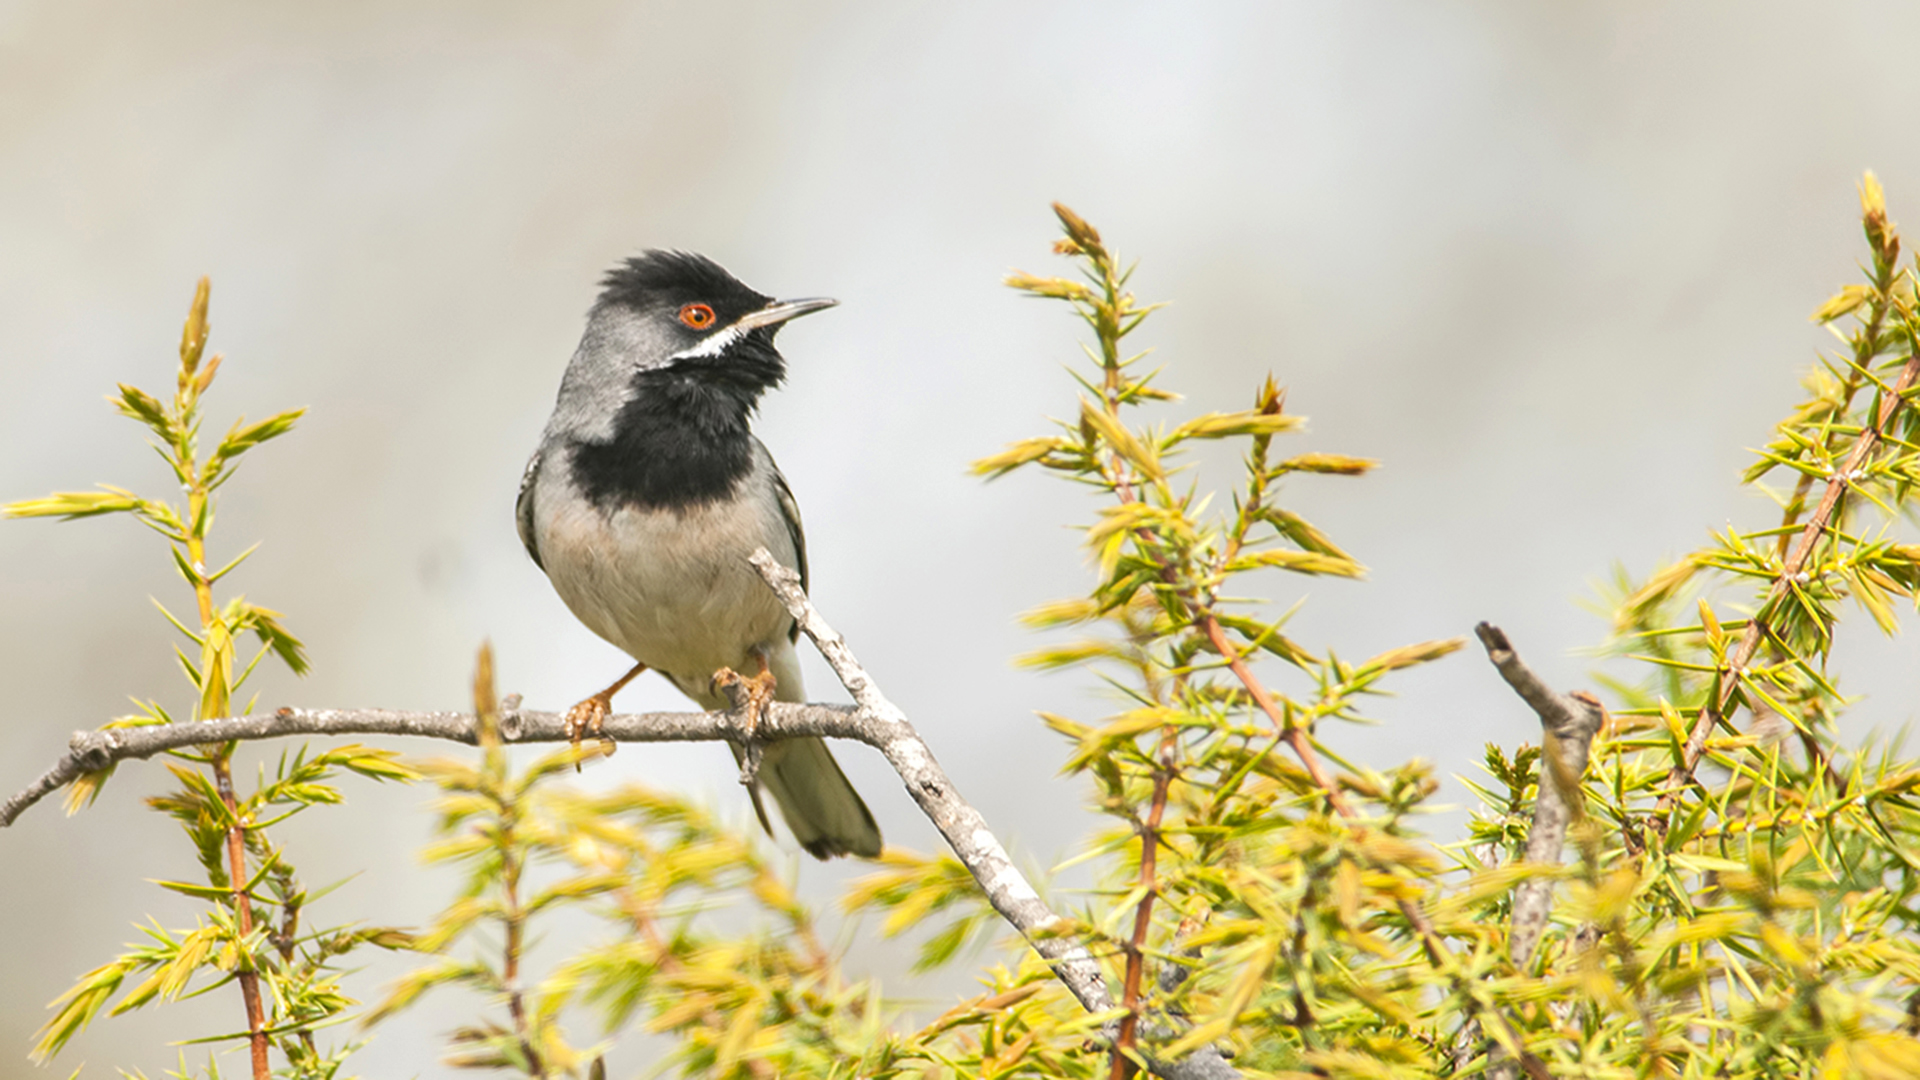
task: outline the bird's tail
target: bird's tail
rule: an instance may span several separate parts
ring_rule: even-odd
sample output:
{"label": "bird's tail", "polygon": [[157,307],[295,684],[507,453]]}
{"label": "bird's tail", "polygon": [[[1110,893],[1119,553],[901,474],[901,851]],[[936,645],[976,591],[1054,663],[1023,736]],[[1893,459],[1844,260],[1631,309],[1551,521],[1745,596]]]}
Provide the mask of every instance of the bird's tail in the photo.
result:
{"label": "bird's tail", "polygon": [[767,743],[758,774],[759,781],[774,798],[789,828],[802,847],[816,858],[825,859],[843,855],[876,858],[882,850],[882,837],[870,810],[845,776],[822,738],[796,738]]}
{"label": "bird's tail", "polygon": [[[771,833],[759,788],[771,794],[791,832],[806,852],[822,860],[844,855],[877,858],[883,847],[882,835],[867,805],[851,785],[822,738],[807,737],[766,742],[751,799],[762,826]],[[806,700],[798,658],[791,641],[782,636],[770,650],[770,667],[776,677],[775,699],[795,704]],[[711,687],[670,675],[683,692],[709,710],[726,709],[732,703]],[[743,757],[738,747],[732,747],[737,762]]]}

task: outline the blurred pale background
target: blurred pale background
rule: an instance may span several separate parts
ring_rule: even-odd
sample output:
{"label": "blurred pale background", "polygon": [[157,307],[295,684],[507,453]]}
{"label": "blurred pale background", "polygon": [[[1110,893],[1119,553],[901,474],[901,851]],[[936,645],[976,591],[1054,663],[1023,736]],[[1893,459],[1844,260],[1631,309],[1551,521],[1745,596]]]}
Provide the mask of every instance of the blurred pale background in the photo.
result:
{"label": "blurred pale background", "polygon": [[[256,454],[226,496],[216,555],[266,540],[236,585],[287,615],[316,662],[312,678],[265,677],[262,704],[457,707],[480,639],[496,643],[506,687],[555,708],[604,683],[624,661],[572,621],[521,551],[510,520],[515,485],[603,269],[643,245],[702,249],[766,292],[839,297],[844,305],[783,335],[793,374],[760,423],[806,509],[817,599],[1021,857],[1043,867],[1065,853],[1088,820],[1036,707],[1096,718],[1105,706],[1084,681],[1014,670],[1009,659],[1034,643],[1013,616],[1085,580],[1072,533],[1089,505],[1038,475],[982,486],[964,465],[1072,409],[1076,326],[1060,308],[1021,300],[996,283],[1007,268],[1052,269],[1050,199],[1069,201],[1142,263],[1137,289],[1175,302],[1142,332],[1193,409],[1237,408],[1269,369],[1314,424],[1290,445],[1384,458],[1372,479],[1299,481],[1287,497],[1373,569],[1367,583],[1312,584],[1296,633],[1352,657],[1498,620],[1556,684],[1580,685],[1604,625],[1576,604],[1617,559],[1639,573],[1731,520],[1753,526],[1771,511],[1734,480],[1825,338],[1805,316],[1856,270],[1858,174],[1878,169],[1896,217],[1920,227],[1920,167],[1911,64],[1920,15],[1911,5],[1035,4],[118,4],[0,0],[0,499],[111,482],[162,491],[161,467],[100,398],[117,380],[162,386],[195,277],[213,276],[213,347],[229,357],[211,405],[216,424],[297,404],[313,411],[295,435]],[[54,760],[70,731],[120,714],[127,694],[181,696],[167,630],[145,597],[181,598],[160,545],[130,521],[0,525],[0,682],[6,702],[0,787],[14,791]],[[0,837],[0,1076],[19,1075],[44,1003],[134,935],[133,921],[190,915],[142,879],[190,875],[186,846],[137,801],[163,782],[157,764],[123,767],[97,809],[69,821],[45,803]],[[416,924],[445,899],[448,880],[417,870],[425,791],[351,784],[349,809],[312,813],[288,837],[314,883],[363,872],[325,904],[335,918]],[[1376,727],[1330,733],[1338,746],[1381,764],[1420,754],[1448,775],[1470,771],[1484,741],[1532,739],[1534,724],[1475,651],[1398,679]],[[165,1040],[238,1027],[239,1004],[221,995],[95,1026],[54,1067],[169,1066]],[[1841,675],[1867,698],[1849,722],[1891,731],[1913,720],[1920,662],[1858,620],[1846,625]],[[673,782],[743,814],[726,753],[714,747],[625,750],[590,778]],[[452,994],[386,1029],[356,1067],[370,1076],[439,1075],[438,1040],[473,1004]],[[876,754],[840,753],[894,842],[926,849],[935,841]],[[857,944],[852,964],[912,992],[889,951]],[[822,898],[857,867],[808,864],[798,878]],[[664,683],[643,680],[621,707],[679,707]],[[353,984],[366,997],[400,967],[381,960]],[[815,696],[842,696],[816,663]]]}

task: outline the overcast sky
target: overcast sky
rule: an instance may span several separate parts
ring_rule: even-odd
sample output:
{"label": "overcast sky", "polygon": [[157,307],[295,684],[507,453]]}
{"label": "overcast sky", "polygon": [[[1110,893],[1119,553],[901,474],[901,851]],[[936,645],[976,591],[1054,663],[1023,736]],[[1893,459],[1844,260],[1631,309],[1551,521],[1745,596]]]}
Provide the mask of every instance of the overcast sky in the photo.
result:
{"label": "overcast sky", "polygon": [[[513,534],[512,497],[603,270],[643,246],[706,251],[763,292],[843,301],[781,335],[792,373],[758,424],[806,510],[815,598],[1023,861],[1048,866],[1092,823],[1036,708],[1096,720],[1110,707],[1084,679],[1015,670],[1010,659],[1037,644],[1014,616],[1088,580],[1071,526],[1093,504],[1040,474],[982,485],[965,465],[1073,410],[1077,323],[997,284],[1007,269],[1055,270],[1049,200],[1069,202],[1139,263],[1138,293],[1173,302],[1140,333],[1191,410],[1240,408],[1270,370],[1312,427],[1286,445],[1383,459],[1374,477],[1301,479],[1284,497],[1372,569],[1365,583],[1273,581],[1278,603],[1308,597],[1294,636],[1353,658],[1495,620],[1558,686],[1584,685],[1605,623],[1578,604],[1617,561],[1639,575],[1730,521],[1757,528],[1773,511],[1736,479],[1826,339],[1806,316],[1856,272],[1858,176],[1877,169],[1897,220],[1920,223],[1920,147],[1912,122],[1920,10],[1902,4],[889,4],[113,3],[0,1],[0,500],[109,482],[164,494],[162,467],[101,400],[117,380],[164,387],[194,280],[213,277],[213,348],[228,357],[208,407],[215,420],[309,406],[298,433],[255,454],[225,495],[213,557],[266,541],[233,582],[307,639],[315,674],[261,678],[262,705],[460,707],[478,642],[494,641],[505,688],[556,709],[607,683],[626,663],[568,616]],[[1,787],[14,791],[54,760],[70,731],[125,713],[128,694],[184,701],[167,629],[146,598],[183,599],[161,544],[129,521],[0,524]],[[193,874],[186,843],[138,802],[164,783],[157,765],[129,764],[94,810],[70,821],[46,803],[1,836],[0,1077],[19,1073],[43,1004],[134,936],[134,921],[192,916],[143,880]],[[349,808],[312,813],[287,838],[314,883],[365,871],[326,902],[335,919],[417,924],[447,900],[448,879],[418,870],[426,791],[349,785]],[[1375,728],[1327,732],[1335,746],[1378,765],[1421,755],[1447,776],[1471,771],[1484,742],[1534,739],[1535,723],[1475,651],[1396,679]],[[96,1024],[55,1066],[168,1068],[167,1040],[240,1026],[225,991],[189,1005]],[[1913,640],[1889,643],[1853,616],[1836,667],[1861,703],[1850,731],[1912,722],[1920,678]],[[692,790],[746,821],[726,752],[708,747],[627,748],[585,782],[639,778]],[[453,997],[387,1029],[355,1067],[370,1076],[439,1075],[438,1040],[472,1005]],[[936,841],[878,755],[850,746],[839,753],[893,842],[926,850]],[[680,707],[666,683],[648,678],[620,697],[623,710]],[[806,862],[799,880],[822,898],[860,867]],[[888,950],[856,947],[852,965],[909,989]],[[841,699],[825,667],[808,658],[814,696]],[[354,987],[366,997],[401,967],[383,961]]]}

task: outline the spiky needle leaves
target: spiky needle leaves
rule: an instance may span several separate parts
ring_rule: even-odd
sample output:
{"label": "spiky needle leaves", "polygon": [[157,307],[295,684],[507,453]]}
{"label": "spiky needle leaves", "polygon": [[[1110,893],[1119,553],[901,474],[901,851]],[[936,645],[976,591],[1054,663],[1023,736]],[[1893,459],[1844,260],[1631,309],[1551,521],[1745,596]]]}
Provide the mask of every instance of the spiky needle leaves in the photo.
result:
{"label": "spiky needle leaves", "polygon": [[[1038,626],[1080,626],[1083,640],[1037,652],[1029,661],[1050,667],[1097,665],[1131,706],[1097,725],[1046,717],[1075,743],[1066,767],[1093,776],[1099,806],[1125,823],[1089,853],[1107,861],[1109,891],[1080,929],[1114,958],[1129,1014],[1113,1066],[1115,1076],[1159,1053],[1179,1058],[1220,1040],[1240,1048],[1235,1068],[1309,1068],[1347,1053],[1406,1058],[1418,1048],[1374,1033],[1379,1016],[1417,1017],[1426,1011],[1418,981],[1406,977],[1407,939],[1381,935],[1403,899],[1424,896],[1435,860],[1390,838],[1432,786],[1421,767],[1353,777],[1350,787],[1383,816],[1384,828],[1352,833],[1328,812],[1319,774],[1302,770],[1281,740],[1307,741],[1322,718],[1358,719],[1359,700],[1392,670],[1438,658],[1460,647],[1457,640],[1405,647],[1358,665],[1309,650],[1281,632],[1292,612],[1270,613],[1227,598],[1247,573],[1359,578],[1363,566],[1315,525],[1277,502],[1280,486],[1290,474],[1364,474],[1375,462],[1327,453],[1275,460],[1271,442],[1303,428],[1271,377],[1256,390],[1249,408],[1148,427],[1129,422],[1134,406],[1168,399],[1122,344],[1158,305],[1140,303],[1126,287],[1131,274],[1092,226],[1064,207],[1055,207],[1066,237],[1054,249],[1079,262],[1079,278],[1013,274],[1006,284],[1033,296],[1069,303],[1093,332],[1095,373],[1078,378],[1086,395],[1056,436],[1026,440],[975,464],[975,472],[994,478],[1036,463],[1107,495],[1085,537],[1098,569],[1089,597],[1047,605],[1029,617]],[[1195,439],[1243,444],[1245,479],[1225,513],[1208,513],[1205,496],[1174,481],[1184,447]],[[1260,709],[1234,668],[1263,652],[1305,676],[1303,694],[1274,693]],[[1359,941],[1374,959],[1357,965],[1341,951]],[[1176,938],[1190,942],[1178,962],[1171,958]],[[1133,1023],[1145,1016],[1182,1018],[1176,1022]],[[1145,958],[1164,975],[1144,979]]]}
{"label": "spiky needle leaves", "polygon": [[[406,939],[396,931],[359,928],[307,929],[302,918],[313,896],[300,884],[292,864],[264,830],[309,807],[342,801],[332,781],[342,770],[377,780],[406,780],[415,774],[386,751],[357,746],[285,756],[250,796],[238,793],[233,782],[231,743],[173,752],[177,790],[148,799],[149,806],[178,820],[205,874],[205,882],[162,881],[162,888],[209,904],[207,915],[188,930],[146,929],[150,940],[95,970],[57,1000],[33,1052],[43,1059],[56,1053],[97,1015],[128,977],[148,972],[111,1010],[116,1013],[182,997],[198,977],[206,988],[238,982],[246,1011],[245,1030],[212,1039],[246,1041],[256,1080],[273,1071],[268,1052],[279,1049],[287,1076],[333,1077],[351,1046],[323,1050],[313,1032],[338,1020],[354,1004],[337,985],[339,958],[365,944],[399,948]],[[286,628],[279,613],[237,597],[217,605],[212,590],[254,550],[250,547],[214,570],[206,558],[218,490],[248,451],[291,430],[303,410],[290,410],[256,423],[236,421],[203,461],[200,456],[201,405],[221,364],[220,356],[207,357],[209,282],[200,280],[183,329],[174,391],[169,401],[124,383],[109,400],[118,412],[145,427],[181,493],[179,501],[146,498],[119,487],[59,494],[0,506],[0,516],[77,518],[127,513],[165,539],[174,568],[194,595],[194,613],[182,618],[155,601],[163,616],[192,646],[175,650],[194,693],[194,719],[207,720],[232,715],[237,695],[260,660],[273,654],[298,675],[308,670],[302,644]],[[91,803],[112,771],[111,767],[79,776],[67,789],[69,812]],[[156,700],[110,726],[172,724],[175,717]],[[260,644],[249,659],[239,645],[247,634]]]}
{"label": "spiky needle leaves", "polygon": [[[1706,545],[1618,593],[1612,654],[1636,661],[1647,680],[1618,686],[1622,700],[1596,744],[1584,791],[1586,823],[1573,828],[1581,863],[1565,872],[1566,921],[1549,925],[1534,962],[1488,983],[1496,999],[1513,1002],[1529,1044],[1550,1060],[1667,1076],[1911,1076],[1920,1062],[1908,1005],[1920,991],[1920,879],[1910,853],[1920,846],[1920,808],[1908,793],[1920,771],[1891,747],[1847,746],[1834,723],[1849,703],[1836,681],[1835,651],[1844,635],[1849,598],[1881,632],[1893,634],[1916,591],[1912,550],[1897,534],[1915,505],[1917,335],[1914,274],[1872,175],[1861,186],[1867,281],[1846,286],[1813,314],[1841,344],[1807,379],[1808,396],[1782,421],[1743,479],[1753,485],[1784,475],[1778,519],[1748,530],[1729,526]],[[1489,814],[1473,827],[1479,879],[1520,851],[1514,816],[1533,799],[1533,776],[1493,756]],[[1502,892],[1464,903],[1484,920],[1501,917]],[[1579,1004],[1574,1014],[1531,1003],[1558,999]]]}

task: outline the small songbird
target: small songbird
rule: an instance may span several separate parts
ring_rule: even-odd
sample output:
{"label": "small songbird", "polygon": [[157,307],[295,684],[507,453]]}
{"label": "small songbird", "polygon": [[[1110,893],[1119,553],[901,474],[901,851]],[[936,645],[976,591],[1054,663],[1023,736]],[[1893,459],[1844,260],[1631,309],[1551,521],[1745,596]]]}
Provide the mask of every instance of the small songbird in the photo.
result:
{"label": "small songbird", "polygon": [[[786,369],[773,337],[788,320],[835,305],[826,298],[774,302],[700,254],[649,250],[609,271],[560,386],[556,407],[522,479],[517,502],[518,531],[527,550],[576,618],[637,661],[629,673],[568,712],[568,733],[600,735],[615,692],[650,667],[707,710],[728,708],[727,686],[744,690],[751,722],[770,701],[805,701],[795,645],[799,627],[747,560],[761,546],[807,582],[806,547],[797,505],[785,479],[749,425],[760,396],[783,381]],[[820,738],[795,738],[767,743],[755,780],[772,795],[795,838],[814,857],[879,856],[883,842],[871,813]],[[757,788],[749,788],[760,822],[772,832]]]}

